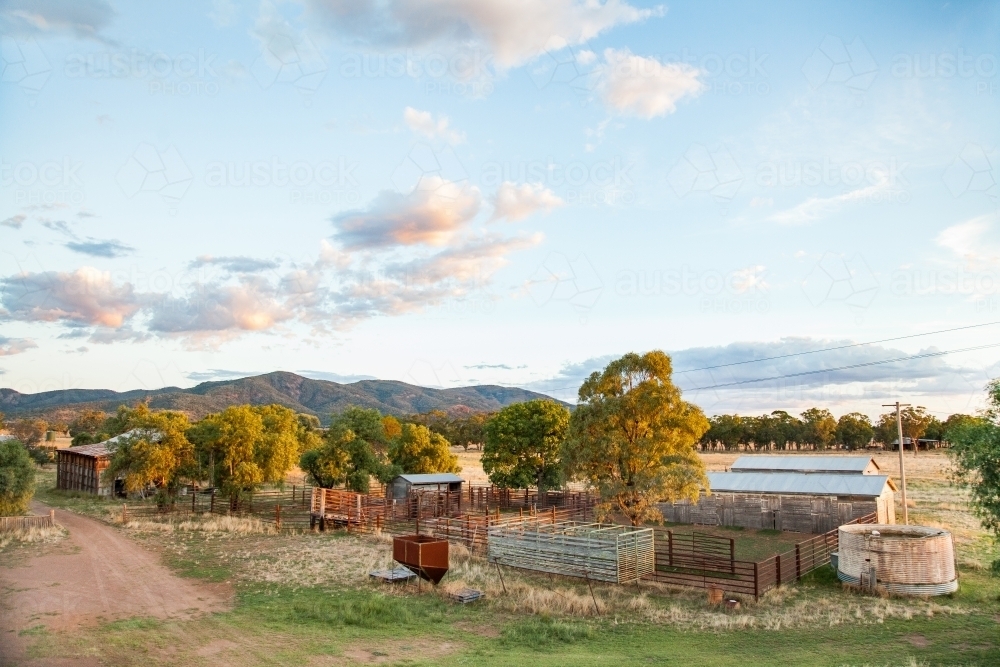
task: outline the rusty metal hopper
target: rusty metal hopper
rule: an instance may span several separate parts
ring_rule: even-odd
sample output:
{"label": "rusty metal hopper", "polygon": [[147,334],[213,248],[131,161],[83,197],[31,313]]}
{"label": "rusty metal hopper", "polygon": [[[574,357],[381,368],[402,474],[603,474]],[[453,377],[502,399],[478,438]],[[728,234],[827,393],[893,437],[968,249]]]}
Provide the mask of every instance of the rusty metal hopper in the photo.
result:
{"label": "rusty metal hopper", "polygon": [[449,545],[447,541],[427,535],[408,535],[393,538],[393,559],[416,573],[422,578],[435,584],[439,583],[449,568]]}

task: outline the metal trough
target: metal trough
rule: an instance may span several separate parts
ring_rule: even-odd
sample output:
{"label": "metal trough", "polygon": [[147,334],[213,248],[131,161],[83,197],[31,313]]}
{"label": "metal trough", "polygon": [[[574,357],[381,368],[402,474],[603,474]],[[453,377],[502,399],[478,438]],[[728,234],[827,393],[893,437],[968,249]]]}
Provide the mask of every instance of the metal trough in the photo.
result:
{"label": "metal trough", "polygon": [[449,569],[449,545],[447,541],[427,535],[408,535],[393,538],[393,559],[416,573],[423,579],[438,584]]}

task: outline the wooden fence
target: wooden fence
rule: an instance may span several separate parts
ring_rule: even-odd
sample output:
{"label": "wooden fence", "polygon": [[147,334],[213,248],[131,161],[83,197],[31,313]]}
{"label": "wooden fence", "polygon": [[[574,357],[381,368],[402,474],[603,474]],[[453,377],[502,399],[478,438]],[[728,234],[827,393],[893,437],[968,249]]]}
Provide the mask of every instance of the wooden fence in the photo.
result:
{"label": "wooden fence", "polygon": [[[757,562],[735,560],[734,540],[705,534],[677,535],[668,530],[658,530],[655,540],[656,571],[647,578],[661,583],[700,588],[716,588],[734,594],[752,596],[757,599],[767,591],[784,583],[790,583],[830,562],[830,553],[837,549],[839,531],[835,529],[796,544],[793,549]],[[872,513],[850,523],[877,523],[877,515]]]}
{"label": "wooden fence", "polygon": [[473,510],[488,511],[497,507],[504,509],[542,509],[551,507],[562,508],[576,508],[590,510],[598,501],[597,495],[590,492],[566,490],[552,490],[541,492],[534,489],[514,489],[502,488],[490,485],[469,485],[466,492],[469,506]]}
{"label": "wooden fence", "polygon": [[34,528],[43,528],[55,526],[54,510],[50,510],[49,515],[35,516],[26,516],[0,517],[0,532],[11,531],[25,531]]}

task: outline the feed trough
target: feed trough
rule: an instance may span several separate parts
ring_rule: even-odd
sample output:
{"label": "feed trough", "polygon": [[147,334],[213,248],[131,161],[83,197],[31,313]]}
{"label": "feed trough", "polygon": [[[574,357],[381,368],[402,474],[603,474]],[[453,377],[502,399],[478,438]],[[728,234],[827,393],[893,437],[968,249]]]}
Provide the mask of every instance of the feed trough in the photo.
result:
{"label": "feed trough", "polygon": [[393,538],[393,559],[414,572],[423,579],[438,584],[449,569],[449,545],[447,541],[427,535],[410,535]]}
{"label": "feed trough", "polygon": [[903,595],[931,596],[952,593],[958,589],[953,538],[948,531],[929,527],[881,524],[856,524],[841,526],[838,531],[838,550],[837,569],[838,579],[851,584],[884,587],[888,592]]}

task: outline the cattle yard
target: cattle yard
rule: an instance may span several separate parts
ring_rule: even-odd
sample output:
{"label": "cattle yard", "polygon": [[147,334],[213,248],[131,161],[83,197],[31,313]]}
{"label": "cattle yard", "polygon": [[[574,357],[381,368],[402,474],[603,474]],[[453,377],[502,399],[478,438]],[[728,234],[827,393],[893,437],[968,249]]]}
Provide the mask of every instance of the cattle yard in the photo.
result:
{"label": "cattle yard", "polygon": [[[593,560],[577,571],[557,572],[522,547],[526,537],[572,548],[571,540],[606,530],[593,518],[592,501],[582,491],[539,494],[471,484],[459,498],[438,493],[393,501],[378,489],[367,495],[295,485],[260,492],[233,507],[223,496],[188,490],[169,511],[148,500],[124,502],[50,490],[42,500],[71,506],[122,527],[131,538],[163,553],[166,562],[183,573],[213,581],[234,581],[240,593],[238,609],[272,618],[268,600],[283,602],[300,633],[316,624],[315,614],[335,603],[308,592],[336,591],[334,598],[361,605],[376,604],[389,621],[355,621],[372,630],[350,631],[355,637],[384,637],[364,641],[366,660],[378,661],[380,652],[402,660],[407,654],[391,637],[397,631],[409,636],[440,632],[413,620],[424,613],[484,628],[502,626],[499,640],[460,631],[444,654],[423,639],[406,644],[417,647],[415,661],[440,662],[441,656],[492,641],[502,647],[541,647],[541,665],[550,650],[589,652],[612,619],[630,619],[638,633],[667,632],[673,627],[697,630],[694,635],[671,635],[674,646],[698,645],[691,655],[710,655],[742,634],[739,628],[782,628],[770,649],[743,636],[743,652],[791,651],[799,628],[810,627],[810,637],[823,636],[823,627],[837,627],[870,651],[837,664],[859,664],[878,654],[864,638],[870,624],[935,638],[933,623],[905,619],[936,618],[960,638],[969,629],[967,654],[987,657],[996,648],[971,639],[990,631],[973,619],[983,618],[971,602],[992,610],[999,592],[979,565],[992,549],[958,507],[956,497],[944,498],[941,456],[931,476],[918,466],[911,485],[920,521],[945,520],[956,529],[963,583],[959,593],[936,601],[898,600],[842,592],[828,566],[836,535],[785,532],[757,528],[668,524],[639,528],[652,537],[653,570],[639,572],[640,549],[622,548],[614,583],[599,576]],[[370,571],[394,566],[389,536],[415,534],[451,544],[451,568],[438,587],[368,583]],[[468,589],[481,591],[484,598],[468,605],[449,606],[450,596]],[[521,549],[491,550],[493,536],[521,538]],[[166,626],[128,631],[130,637],[168,632]],[[355,627],[335,613],[323,611],[323,617],[343,628]],[[708,629],[723,633],[707,644],[695,639]],[[125,629],[105,628],[103,637],[126,637]],[[736,601],[738,609],[712,603],[719,599]],[[631,529],[618,525],[606,532],[627,535]],[[810,664],[799,655],[787,664]]]}

